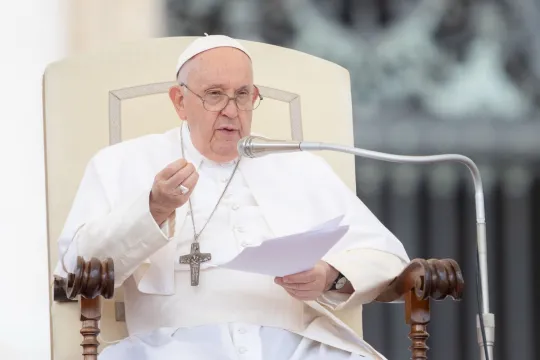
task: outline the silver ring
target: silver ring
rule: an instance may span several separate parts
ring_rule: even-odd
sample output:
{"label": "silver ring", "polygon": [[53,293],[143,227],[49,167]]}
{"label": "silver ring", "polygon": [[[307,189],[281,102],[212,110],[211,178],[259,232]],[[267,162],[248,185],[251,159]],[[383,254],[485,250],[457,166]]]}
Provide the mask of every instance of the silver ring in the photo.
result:
{"label": "silver ring", "polygon": [[181,184],[177,188],[182,194],[183,195],[187,194],[189,192],[189,188],[188,188]]}

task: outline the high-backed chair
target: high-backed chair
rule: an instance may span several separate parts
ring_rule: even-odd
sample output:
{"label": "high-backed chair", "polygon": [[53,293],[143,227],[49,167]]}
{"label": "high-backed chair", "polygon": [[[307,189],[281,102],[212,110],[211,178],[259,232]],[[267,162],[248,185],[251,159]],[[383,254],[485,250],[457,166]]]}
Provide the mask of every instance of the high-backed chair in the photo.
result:
{"label": "high-backed chair", "polygon": [[[121,44],[103,52],[73,57],[51,64],[44,73],[44,115],[46,164],[49,256],[51,276],[58,259],[57,241],[87,163],[98,150],[109,145],[150,133],[159,133],[180,125],[167,94],[169,87],[175,83],[174,70],[178,54],[195,38],[189,37],[155,39],[129,44]],[[253,131],[273,138],[320,141],[353,145],[353,125],[350,80],[347,70],[331,62],[293,50],[256,42],[242,41],[254,58],[255,81],[264,99],[254,114]],[[117,340],[127,336],[122,310],[122,288],[113,291],[113,259],[99,259],[92,263],[81,260],[79,269],[67,279],[55,279],[51,293],[52,351],[54,360],[72,360],[81,357],[81,332],[84,336],[83,349],[85,359],[94,359],[105,344],[98,345],[96,337],[100,330],[103,339]],[[414,260],[377,300],[386,302],[405,300],[408,320],[412,327],[413,353],[420,359],[427,350],[425,326],[429,321],[429,298],[436,294],[438,300],[450,295],[457,300],[461,297],[463,281],[458,265],[452,260]],[[336,153],[320,153],[349,187],[355,192],[355,164],[352,155]],[[362,311],[360,307],[337,315],[362,337]],[[99,272],[108,263],[109,268]]]}

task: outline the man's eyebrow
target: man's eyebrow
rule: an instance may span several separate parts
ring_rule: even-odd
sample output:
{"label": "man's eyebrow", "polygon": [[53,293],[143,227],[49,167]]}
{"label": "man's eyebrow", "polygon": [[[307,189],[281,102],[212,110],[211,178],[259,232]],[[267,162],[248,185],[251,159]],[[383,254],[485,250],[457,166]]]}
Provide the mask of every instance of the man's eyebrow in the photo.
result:
{"label": "man's eyebrow", "polygon": [[[205,85],[204,91],[215,88],[224,89],[226,86],[223,84],[216,83],[206,86]],[[250,85],[244,85],[235,90],[236,91],[250,89]]]}
{"label": "man's eyebrow", "polygon": [[223,84],[215,83],[207,86],[205,86],[205,90],[207,90],[213,88],[224,88],[224,85]]}
{"label": "man's eyebrow", "polygon": [[242,90],[249,90],[250,86],[248,85],[245,85],[241,86],[241,87],[237,89],[237,91]]}

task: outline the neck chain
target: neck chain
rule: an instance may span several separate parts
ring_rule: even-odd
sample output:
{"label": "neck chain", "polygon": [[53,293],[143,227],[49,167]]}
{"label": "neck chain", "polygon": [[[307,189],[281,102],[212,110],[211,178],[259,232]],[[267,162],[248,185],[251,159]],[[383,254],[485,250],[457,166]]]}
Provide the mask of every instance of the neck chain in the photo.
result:
{"label": "neck chain", "polygon": [[[198,234],[196,230],[194,218],[194,214],[192,204],[191,195],[188,200],[191,216],[194,235],[193,243],[197,243],[200,236],[210,221],[212,217],[217,209],[231,182],[238,168],[241,158],[239,158],[227,183],[217,202],[210,215],[208,219]],[[182,154],[182,158],[186,159],[185,155],[183,135],[183,129],[184,125],[182,124],[180,131]],[[203,161],[201,161],[199,168],[202,166]]]}

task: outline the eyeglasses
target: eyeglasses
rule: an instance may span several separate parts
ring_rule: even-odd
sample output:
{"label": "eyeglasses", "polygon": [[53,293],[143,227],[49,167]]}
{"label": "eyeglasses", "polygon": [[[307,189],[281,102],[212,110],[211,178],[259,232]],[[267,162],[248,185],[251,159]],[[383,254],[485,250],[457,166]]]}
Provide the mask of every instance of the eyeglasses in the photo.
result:
{"label": "eyeglasses", "polygon": [[230,97],[226,94],[220,91],[213,90],[208,92],[202,96],[191,90],[183,81],[180,85],[184,87],[201,99],[203,106],[207,111],[216,112],[221,112],[228,104],[230,100],[234,100],[238,110],[245,111],[251,111],[256,109],[260,104],[263,99],[256,86],[254,86],[257,95],[254,102],[255,92],[247,89],[239,91],[234,97]]}

